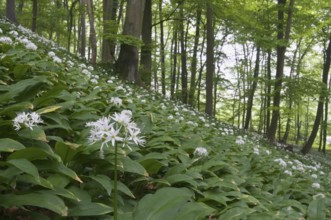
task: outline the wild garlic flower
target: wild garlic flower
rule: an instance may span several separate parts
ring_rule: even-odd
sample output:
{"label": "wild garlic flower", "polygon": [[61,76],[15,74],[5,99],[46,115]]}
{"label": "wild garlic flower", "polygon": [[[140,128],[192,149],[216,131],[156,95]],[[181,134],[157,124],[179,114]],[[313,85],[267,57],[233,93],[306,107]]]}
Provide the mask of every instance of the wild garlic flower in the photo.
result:
{"label": "wild garlic flower", "polygon": [[54,62],[57,63],[62,63],[62,61],[58,56],[54,56],[52,57]]}
{"label": "wild garlic flower", "polygon": [[27,127],[32,130],[33,130],[33,127],[40,123],[43,123],[43,121],[38,113],[33,112],[29,113],[23,112],[17,115],[13,121],[13,125],[17,131],[21,129],[22,128]]}
{"label": "wild garlic flower", "polygon": [[30,42],[25,45],[26,49],[34,50],[38,50],[36,49],[38,48],[34,43]]}
{"label": "wild garlic flower", "polygon": [[292,176],[292,171],[288,170],[285,170],[284,173],[290,176]]}
{"label": "wild garlic flower", "polygon": [[0,29],[0,34],[4,33],[3,32],[1,28]]}
{"label": "wild garlic flower", "polygon": [[11,38],[9,37],[0,37],[0,43],[9,44],[10,46],[13,42]]}
{"label": "wild garlic flower", "polygon": [[320,187],[321,187],[319,183],[313,183],[312,186],[313,188],[320,189]]}
{"label": "wild garlic flower", "polygon": [[118,97],[112,97],[110,101],[112,104],[118,107],[120,107],[122,104],[122,99]]}
{"label": "wild garlic flower", "polygon": [[197,147],[194,152],[193,151],[194,156],[201,157],[207,157],[208,155],[208,150],[206,148],[202,147]]}
{"label": "wild garlic flower", "polygon": [[280,166],[285,167],[287,166],[287,164],[283,159],[279,158],[277,159],[274,160],[274,161],[279,163]]}
{"label": "wild garlic flower", "polygon": [[53,58],[54,57],[56,56],[54,52],[53,51],[49,51],[51,52],[48,52],[48,56]]}
{"label": "wild garlic flower", "polygon": [[85,127],[90,127],[90,134],[88,138],[90,145],[97,142],[101,142],[100,153],[100,157],[103,158],[103,151],[104,145],[108,147],[108,143],[111,143],[112,146],[115,147],[116,143],[122,143],[122,147],[127,147],[131,149],[129,145],[138,145],[143,146],[145,142],[142,137],[139,136],[141,132],[136,123],[132,121],[132,112],[129,110],[124,110],[119,113],[115,113],[112,115],[107,117],[103,117],[96,121],[87,123]]}
{"label": "wild garlic flower", "polygon": [[238,136],[235,142],[236,144],[241,145],[245,144],[245,142],[242,136]]}

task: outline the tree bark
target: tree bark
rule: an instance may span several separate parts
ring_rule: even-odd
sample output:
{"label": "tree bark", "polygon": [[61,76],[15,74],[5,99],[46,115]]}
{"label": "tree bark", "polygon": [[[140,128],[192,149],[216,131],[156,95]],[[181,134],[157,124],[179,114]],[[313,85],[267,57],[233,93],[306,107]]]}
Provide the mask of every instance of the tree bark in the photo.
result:
{"label": "tree bark", "polygon": [[283,30],[284,12],[285,8],[286,0],[278,0],[278,4],[279,8],[278,13],[278,31],[277,38],[279,42],[277,48],[276,80],[275,81],[274,90],[273,107],[271,123],[268,131],[267,136],[270,142],[274,142],[279,118],[280,114],[279,107],[280,107],[281,95],[282,84],[284,71],[284,63],[285,59],[286,45],[289,40],[292,21],[293,8],[294,4],[294,0],[290,0],[286,27],[285,34]]}
{"label": "tree bark", "polygon": [[[133,44],[122,43],[121,46],[119,56],[115,66],[120,79],[134,82],[139,85],[141,84],[141,80],[139,75],[138,66],[139,57],[138,50],[138,46]],[[145,0],[131,0],[127,2],[126,15],[123,30],[123,35],[126,35],[136,39],[140,39],[142,28],[143,15],[145,6]]]}
{"label": "tree bark", "polygon": [[174,45],[173,48],[173,66],[171,74],[171,83],[170,90],[171,98],[174,99],[175,89],[176,82],[177,60],[177,37],[178,39],[177,34],[178,36],[176,28],[174,28],[173,33],[173,40],[172,44]]}
{"label": "tree bark", "polygon": [[162,4],[163,0],[159,0],[159,10],[160,28],[160,55],[161,73],[161,80],[162,94],[165,95],[166,93],[166,89],[165,72],[165,51],[164,34],[164,25],[162,8]]}
{"label": "tree bark", "polygon": [[184,9],[183,3],[180,7],[180,16],[181,20],[180,25],[180,36],[181,56],[181,77],[182,101],[183,103],[187,103],[187,99],[188,95],[187,90],[187,74],[188,76],[187,69],[187,61],[186,42],[186,35],[184,25],[185,18],[184,17]]}
{"label": "tree bark", "polygon": [[114,59],[113,54],[112,47],[112,43],[110,37],[112,33],[112,25],[113,25],[112,21],[114,16],[113,15],[113,0],[103,0],[103,28],[102,47],[102,54],[101,58],[102,64],[103,64],[107,67],[110,67],[112,64]]}
{"label": "tree bark", "polygon": [[151,84],[152,66],[152,0],[146,0],[144,12],[143,22],[142,29],[142,39],[144,44],[141,49],[141,58],[140,62],[141,78],[143,84],[146,88],[150,88]]}
{"label": "tree bark", "polygon": [[94,65],[96,64],[97,50],[97,41],[95,28],[94,23],[94,18],[93,1],[91,0],[87,0],[87,9],[89,18],[90,30],[90,43],[92,52],[91,57],[91,61],[92,65]]}
{"label": "tree bark", "polygon": [[80,51],[80,56],[84,58],[86,57],[86,24],[85,7],[86,3],[85,1],[87,0],[80,0],[81,15],[80,16],[80,30],[81,30],[80,35],[81,37],[80,46],[79,53]]}
{"label": "tree bark", "polygon": [[207,9],[206,13],[207,23],[207,46],[206,57],[207,55],[206,62],[207,62],[206,69],[207,67],[206,76],[206,107],[205,111],[208,115],[212,116],[213,114],[213,79],[215,70],[214,61],[214,40],[213,17],[213,12],[211,4],[208,0],[207,3]]}
{"label": "tree bark", "polygon": [[32,24],[31,28],[32,32],[36,32],[37,26],[37,20],[38,8],[38,4],[37,0],[32,0],[33,5],[32,8]]}
{"label": "tree bark", "polygon": [[329,37],[329,41],[328,46],[325,53],[325,57],[324,61],[322,78],[323,86],[322,90],[321,88],[321,93],[319,97],[319,101],[317,109],[317,111],[313,127],[310,135],[308,140],[304,146],[301,151],[303,154],[307,154],[311,149],[317,134],[321,120],[323,113],[323,108],[324,102],[327,97],[327,94],[326,89],[327,91],[328,74],[330,69],[331,59],[331,34]]}
{"label": "tree bark", "polygon": [[16,23],[17,23],[15,8],[15,0],[6,0],[6,16],[11,22]]}
{"label": "tree bark", "polygon": [[257,79],[259,74],[260,60],[260,47],[258,46],[257,48],[255,65],[253,78],[253,82],[251,86],[251,88],[249,92],[246,115],[244,129],[248,129],[249,127],[250,122],[251,118],[253,103],[254,96],[257,85]]}

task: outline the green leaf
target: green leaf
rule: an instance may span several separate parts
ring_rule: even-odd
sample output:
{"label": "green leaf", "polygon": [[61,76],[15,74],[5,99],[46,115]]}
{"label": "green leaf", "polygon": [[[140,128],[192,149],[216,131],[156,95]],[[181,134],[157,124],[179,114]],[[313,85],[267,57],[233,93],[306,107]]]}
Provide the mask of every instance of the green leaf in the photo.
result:
{"label": "green leaf", "polygon": [[37,160],[42,160],[50,158],[52,158],[59,162],[61,161],[61,158],[53,152],[48,150],[43,149],[34,147],[28,147],[30,148],[25,148],[17,151],[11,154],[8,158],[9,159],[17,159],[24,158],[30,161]]}
{"label": "green leaf", "polygon": [[326,215],[325,210],[326,212],[325,199],[323,198],[316,198],[309,203],[307,215],[308,215],[308,220],[322,220],[326,219]]}
{"label": "green leaf", "polygon": [[104,215],[113,211],[113,208],[104,204],[98,203],[89,203],[85,202],[83,203],[79,203],[75,206],[71,208],[69,208],[68,212],[68,216],[95,216]]}
{"label": "green leaf", "polygon": [[250,208],[244,207],[233,207],[235,208],[231,208],[225,211],[225,213],[219,216],[218,219],[221,220],[239,220],[244,219],[252,213],[256,212],[255,211],[255,210]]}
{"label": "green leaf", "polygon": [[32,175],[38,182],[39,180],[39,173],[37,167],[32,163],[26,159],[23,158],[19,159],[11,159],[6,162],[14,166],[20,170],[26,173]]}
{"label": "green leaf", "polygon": [[47,106],[47,107],[40,109],[36,111],[38,114],[43,114],[53,112],[61,108],[63,106]]}
{"label": "green leaf", "polygon": [[8,138],[2,138],[4,139],[0,139],[0,152],[12,152],[23,149],[26,147],[24,145],[12,139]]}
{"label": "green leaf", "polygon": [[120,159],[120,163],[121,162],[123,167],[122,168],[124,172],[126,172],[135,173],[146,177],[149,176],[145,168],[139,163],[135,161],[128,157],[124,157]]}
{"label": "green leaf", "polygon": [[4,207],[21,206],[34,206],[47,209],[52,211],[62,216],[67,216],[67,208],[64,203],[63,200],[53,194],[46,191],[41,191],[43,192],[38,192],[20,195],[11,194],[1,195],[0,196],[0,206]]}
{"label": "green leaf", "polygon": [[61,157],[64,164],[66,164],[72,160],[72,158],[80,151],[76,148],[79,148],[80,145],[68,142],[57,142],[55,146],[55,153],[56,153]]}
{"label": "green leaf", "polygon": [[98,183],[106,190],[108,195],[110,196],[113,188],[113,186],[111,182],[111,180],[108,176],[102,175],[99,175],[95,176],[87,176],[90,178],[94,180]]}
{"label": "green leaf", "polygon": [[8,106],[4,108],[0,111],[0,115],[6,115],[10,116],[15,117],[15,112],[20,112],[26,110],[32,110],[34,107],[32,103],[28,102],[22,102]]}
{"label": "green leaf", "polygon": [[21,138],[22,137],[29,139],[36,140],[40,141],[47,142],[47,140],[46,135],[44,131],[41,127],[35,126],[34,125],[33,130],[32,130],[28,128],[25,128],[19,131],[18,130],[18,134]]}
{"label": "green leaf", "polygon": [[13,72],[16,78],[20,78],[25,75],[26,75],[26,73],[30,68],[31,66],[27,64],[19,64],[15,66],[13,70]]}
{"label": "green leaf", "polygon": [[166,219],[176,220],[189,219],[204,219],[208,214],[209,216],[212,212],[214,210],[207,206],[193,201],[194,193],[186,188],[176,188],[166,187],[159,190],[154,194],[149,194],[143,197],[138,203],[133,213],[133,220],[143,220]]}
{"label": "green leaf", "polygon": [[144,167],[149,174],[157,174],[160,169],[161,168],[168,165],[167,157],[164,154],[153,152],[139,158],[138,162]]}
{"label": "green leaf", "polygon": [[166,180],[172,185],[176,184],[177,183],[186,183],[190,185],[194,188],[197,188],[198,186],[197,180],[196,182],[191,176],[184,174],[175,174],[167,177],[166,176]]}

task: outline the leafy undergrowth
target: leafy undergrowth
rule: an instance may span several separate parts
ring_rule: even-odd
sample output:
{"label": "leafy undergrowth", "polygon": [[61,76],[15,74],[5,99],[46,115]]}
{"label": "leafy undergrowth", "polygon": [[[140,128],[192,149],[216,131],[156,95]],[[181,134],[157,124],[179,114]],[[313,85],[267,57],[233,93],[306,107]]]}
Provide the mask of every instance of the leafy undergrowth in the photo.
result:
{"label": "leafy undergrowth", "polygon": [[[140,128],[146,142],[143,147],[119,148],[118,157],[118,211],[120,220],[215,219],[330,219],[331,200],[330,187],[331,173],[329,167],[297,154],[288,154],[268,144],[258,135],[245,133],[208,117],[201,113],[154,93],[118,81],[103,70],[90,67],[63,49],[21,27],[15,27],[1,20],[0,25],[0,175],[0,214],[3,218],[14,219],[91,219],[113,219],[114,173],[114,150],[111,146],[103,148],[103,154],[100,158],[100,143],[90,143],[88,139],[90,130],[85,124],[126,109],[132,111],[132,117]],[[24,113],[27,118],[39,124],[28,124],[22,127],[20,123],[14,123],[15,118]]]}

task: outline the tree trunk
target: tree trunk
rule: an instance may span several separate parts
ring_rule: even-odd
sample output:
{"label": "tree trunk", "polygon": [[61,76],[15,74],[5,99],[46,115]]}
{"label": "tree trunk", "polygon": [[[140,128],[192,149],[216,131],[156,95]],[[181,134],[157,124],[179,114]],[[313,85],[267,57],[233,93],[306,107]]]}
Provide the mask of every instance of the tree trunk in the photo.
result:
{"label": "tree trunk", "polygon": [[94,23],[94,18],[93,1],[91,0],[87,0],[87,9],[89,18],[90,30],[90,43],[92,52],[91,57],[91,61],[92,65],[94,65],[96,64],[97,50],[97,41],[95,28]]}
{"label": "tree trunk", "polygon": [[[141,84],[141,81],[138,70],[138,62],[139,58],[138,47],[137,45],[133,44],[122,43],[121,46],[119,56],[117,61],[115,65],[116,66],[116,70],[119,75],[120,79],[124,80],[128,80],[134,82],[139,85]],[[123,35],[126,35],[136,39],[140,39],[142,28],[142,24],[145,5],[145,0],[131,0],[127,2],[126,15],[123,30]]]}
{"label": "tree trunk", "polygon": [[215,70],[214,61],[214,40],[213,18],[213,12],[211,4],[208,0],[206,4],[207,8],[206,14],[207,22],[207,41],[206,62],[207,62],[206,69],[207,67],[206,76],[206,107],[205,112],[210,116],[214,115],[213,114],[213,79]]}
{"label": "tree trunk", "polygon": [[74,11],[75,6],[78,2],[78,0],[74,0],[76,1],[73,1],[70,7],[69,12],[69,16],[68,31],[68,35],[67,50],[70,51],[71,39],[72,32],[73,22],[74,14],[73,9]]}
{"label": "tree trunk", "polygon": [[248,129],[249,127],[250,122],[251,118],[253,103],[254,96],[257,85],[257,79],[259,74],[260,60],[260,47],[258,46],[257,48],[255,65],[253,78],[253,82],[250,89],[249,94],[247,106],[246,117],[244,128],[244,129]]}
{"label": "tree trunk", "polygon": [[171,74],[171,83],[170,90],[171,98],[174,99],[175,91],[176,80],[177,64],[177,55],[178,51],[177,46],[177,32],[176,28],[174,28],[173,32],[173,42],[172,44],[174,45],[173,52],[173,66]]}
{"label": "tree trunk", "polygon": [[6,16],[11,22],[16,23],[17,23],[15,8],[15,0],[6,0]]}
{"label": "tree trunk", "polygon": [[80,56],[84,58],[86,57],[86,23],[85,8],[86,0],[80,0],[80,7],[81,11],[80,20],[80,31],[81,29],[80,35],[81,39],[80,43],[80,47],[79,52],[80,52]]}
{"label": "tree trunk", "polygon": [[143,22],[142,29],[142,39],[144,44],[141,49],[141,58],[140,62],[141,78],[143,84],[146,88],[150,88],[151,84],[152,64],[152,0],[146,0],[144,12]]}
{"label": "tree trunk", "polygon": [[307,154],[311,149],[317,134],[323,113],[323,108],[324,102],[327,97],[326,91],[325,90],[327,89],[328,75],[330,69],[331,59],[331,36],[330,34],[328,46],[325,53],[325,57],[324,61],[322,78],[323,86],[321,93],[319,97],[319,101],[317,109],[317,111],[314,123],[313,128],[310,135],[308,140],[304,146],[301,151],[303,154]]}
{"label": "tree trunk", "polygon": [[188,76],[187,69],[187,62],[186,43],[186,35],[184,25],[185,18],[184,11],[184,7],[183,3],[180,7],[180,16],[181,20],[180,25],[180,35],[181,55],[181,77],[182,101],[183,103],[187,103],[187,83],[187,74]]}
{"label": "tree trunk", "polygon": [[199,42],[200,34],[200,26],[202,14],[202,8],[200,7],[198,7],[196,14],[196,25],[195,36],[194,40],[193,53],[191,65],[191,74],[190,87],[188,99],[188,104],[194,107],[194,105],[196,85],[195,80],[196,82],[197,64],[197,55]]}
{"label": "tree trunk", "polygon": [[37,24],[37,18],[38,8],[38,4],[37,0],[32,0],[33,5],[32,8],[32,24],[31,28],[32,32],[36,32]]}
{"label": "tree trunk", "polygon": [[294,0],[290,0],[290,5],[289,5],[287,22],[286,26],[285,35],[283,29],[284,12],[285,8],[286,0],[278,0],[278,4],[279,8],[278,13],[278,30],[277,39],[280,41],[277,47],[277,55],[276,78],[274,88],[273,108],[272,115],[271,123],[268,131],[267,136],[270,142],[275,142],[275,136],[278,122],[280,114],[279,110],[281,98],[282,81],[283,81],[284,66],[286,47],[283,42],[280,43],[282,40],[289,41],[290,32],[292,21],[292,17],[294,2]]}
{"label": "tree trunk", "polygon": [[112,64],[114,59],[112,49],[112,43],[110,37],[112,33],[112,28],[113,22],[112,24],[113,14],[113,0],[103,0],[103,27],[102,46],[102,52],[101,57],[102,65],[103,63],[106,67],[110,67]]}
{"label": "tree trunk", "polygon": [[162,4],[163,0],[159,0],[159,10],[160,28],[160,55],[161,73],[161,80],[162,94],[165,95],[166,93],[166,89],[165,72],[165,51],[164,34],[164,26],[162,10]]}

